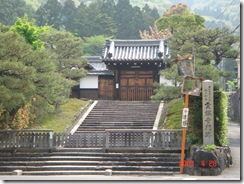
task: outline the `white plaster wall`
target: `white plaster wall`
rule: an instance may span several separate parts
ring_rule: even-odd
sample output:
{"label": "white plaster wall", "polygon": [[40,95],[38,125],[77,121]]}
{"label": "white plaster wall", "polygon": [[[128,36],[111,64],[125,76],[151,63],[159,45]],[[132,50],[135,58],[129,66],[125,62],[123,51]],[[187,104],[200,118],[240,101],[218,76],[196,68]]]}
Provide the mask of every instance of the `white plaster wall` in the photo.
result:
{"label": "white plaster wall", "polygon": [[159,81],[160,85],[170,86],[174,86],[173,82],[169,80],[165,79],[165,77],[161,75],[160,76],[160,77]]}
{"label": "white plaster wall", "polygon": [[98,89],[98,76],[94,75],[95,76],[87,76],[80,79],[80,89]]}

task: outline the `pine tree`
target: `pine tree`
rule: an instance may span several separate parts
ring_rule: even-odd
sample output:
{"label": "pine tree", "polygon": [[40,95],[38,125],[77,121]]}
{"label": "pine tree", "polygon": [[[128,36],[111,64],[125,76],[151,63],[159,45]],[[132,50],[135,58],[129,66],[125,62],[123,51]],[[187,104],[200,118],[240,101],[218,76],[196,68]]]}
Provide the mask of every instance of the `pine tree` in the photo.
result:
{"label": "pine tree", "polygon": [[82,40],[78,37],[76,37],[71,34],[67,32],[62,32],[54,31],[52,32],[43,33],[42,38],[45,41],[47,49],[48,49],[54,54],[50,55],[54,64],[55,64],[57,72],[62,74],[65,78],[69,79],[74,80],[78,79],[86,74],[84,67],[87,63],[80,58],[83,54],[81,44],[82,44]]}
{"label": "pine tree", "polygon": [[12,128],[11,123],[14,117],[18,110],[31,100],[31,98],[35,93],[36,88],[32,80],[35,74],[36,69],[32,66],[28,66],[29,55],[33,52],[30,45],[26,44],[24,38],[20,37],[17,33],[9,32],[4,33],[0,32],[0,94],[0,112],[1,116],[0,120],[1,126],[0,124],[1,129],[4,128]]}

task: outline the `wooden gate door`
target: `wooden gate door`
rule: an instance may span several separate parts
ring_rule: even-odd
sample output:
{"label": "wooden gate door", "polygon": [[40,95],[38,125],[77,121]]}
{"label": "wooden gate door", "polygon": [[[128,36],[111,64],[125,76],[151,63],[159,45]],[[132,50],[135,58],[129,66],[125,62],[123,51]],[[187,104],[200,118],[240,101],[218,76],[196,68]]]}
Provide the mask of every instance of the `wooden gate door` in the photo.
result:
{"label": "wooden gate door", "polygon": [[127,70],[122,70],[120,74],[120,100],[137,101],[150,100],[150,96],[153,95],[153,71]]}
{"label": "wooden gate door", "polygon": [[114,99],[114,80],[113,76],[99,76],[99,98],[101,99],[105,99],[110,100]]}

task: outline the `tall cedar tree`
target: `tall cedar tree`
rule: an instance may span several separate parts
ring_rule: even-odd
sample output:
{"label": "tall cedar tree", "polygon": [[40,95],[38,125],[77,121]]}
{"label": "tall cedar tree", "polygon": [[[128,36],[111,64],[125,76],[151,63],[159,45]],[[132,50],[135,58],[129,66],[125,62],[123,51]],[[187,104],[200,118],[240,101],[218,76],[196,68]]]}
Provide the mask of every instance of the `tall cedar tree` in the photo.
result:
{"label": "tall cedar tree", "polygon": [[0,3],[0,23],[10,26],[14,24],[18,17],[23,17],[26,12],[30,17],[33,17],[35,12],[34,13],[34,9],[31,6],[26,4],[25,1],[26,0],[1,0]]}
{"label": "tall cedar tree", "polygon": [[77,9],[73,0],[66,0],[62,9],[63,20],[63,24],[65,28],[65,30],[72,32],[74,32],[75,28],[74,26],[74,22],[76,11]]}
{"label": "tall cedar tree", "polygon": [[59,2],[58,0],[48,0],[45,4],[38,8],[38,9],[36,12],[36,17],[35,17],[37,21],[37,25],[40,26],[47,26],[45,25],[51,26],[59,30],[61,28],[62,24],[62,6]]}

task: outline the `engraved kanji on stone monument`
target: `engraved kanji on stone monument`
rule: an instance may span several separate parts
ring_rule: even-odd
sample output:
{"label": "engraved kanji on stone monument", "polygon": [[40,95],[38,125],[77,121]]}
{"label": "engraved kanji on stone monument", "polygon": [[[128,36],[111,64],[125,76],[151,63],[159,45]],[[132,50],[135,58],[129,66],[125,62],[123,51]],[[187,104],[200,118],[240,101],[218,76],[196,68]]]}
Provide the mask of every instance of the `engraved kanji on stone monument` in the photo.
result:
{"label": "engraved kanji on stone monument", "polygon": [[214,143],[214,108],[213,103],[214,105],[213,98],[213,82],[209,80],[205,80],[202,84],[202,96],[203,116],[203,145],[215,144]]}

